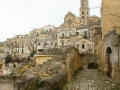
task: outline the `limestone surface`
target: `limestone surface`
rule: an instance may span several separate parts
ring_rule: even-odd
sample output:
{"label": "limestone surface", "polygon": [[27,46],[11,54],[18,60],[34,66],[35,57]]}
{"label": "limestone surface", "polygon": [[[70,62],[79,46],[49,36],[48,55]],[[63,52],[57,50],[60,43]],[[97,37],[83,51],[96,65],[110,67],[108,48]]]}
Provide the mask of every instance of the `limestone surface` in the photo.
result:
{"label": "limestone surface", "polygon": [[85,70],[79,70],[76,74],[72,79],[70,83],[68,84],[67,85],[65,89],[63,90],[120,90],[115,88],[115,84],[111,81],[109,81],[111,80],[99,72],[97,71],[99,70],[93,69],[87,69]]}

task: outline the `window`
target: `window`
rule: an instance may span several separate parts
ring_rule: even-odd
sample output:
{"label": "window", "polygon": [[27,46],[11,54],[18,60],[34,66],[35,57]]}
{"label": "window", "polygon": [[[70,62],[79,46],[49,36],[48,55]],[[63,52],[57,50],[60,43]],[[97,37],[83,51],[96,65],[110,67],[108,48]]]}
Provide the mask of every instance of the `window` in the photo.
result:
{"label": "window", "polygon": [[62,42],[62,45],[64,45],[64,42]]}
{"label": "window", "polygon": [[82,19],[84,19],[84,16],[82,16]]}
{"label": "window", "polygon": [[69,37],[73,34],[69,33]]}
{"label": "window", "polygon": [[82,43],[82,49],[86,48],[85,47],[84,43],[83,45]]}
{"label": "window", "polygon": [[87,32],[85,30],[84,35],[86,38],[87,36]]}
{"label": "window", "polygon": [[62,33],[62,38],[64,38],[64,33]]}
{"label": "window", "polygon": [[39,41],[38,46],[40,46],[40,42]]}
{"label": "window", "polygon": [[84,11],[82,11],[82,14],[84,14]]}
{"label": "window", "polygon": [[47,44],[46,42],[44,45],[44,48]]}
{"label": "window", "polygon": [[101,20],[98,20],[98,22],[101,22]]}
{"label": "window", "polygon": [[22,50],[22,54],[24,52],[23,48]]}

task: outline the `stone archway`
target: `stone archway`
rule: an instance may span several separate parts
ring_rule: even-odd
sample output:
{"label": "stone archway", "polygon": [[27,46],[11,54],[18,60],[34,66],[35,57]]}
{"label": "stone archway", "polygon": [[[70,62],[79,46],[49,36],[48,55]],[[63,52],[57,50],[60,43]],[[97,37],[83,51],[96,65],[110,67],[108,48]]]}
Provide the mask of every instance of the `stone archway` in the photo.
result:
{"label": "stone archway", "polygon": [[106,50],[106,75],[110,78],[112,78],[112,65],[110,55],[112,52],[111,48],[109,46]]}

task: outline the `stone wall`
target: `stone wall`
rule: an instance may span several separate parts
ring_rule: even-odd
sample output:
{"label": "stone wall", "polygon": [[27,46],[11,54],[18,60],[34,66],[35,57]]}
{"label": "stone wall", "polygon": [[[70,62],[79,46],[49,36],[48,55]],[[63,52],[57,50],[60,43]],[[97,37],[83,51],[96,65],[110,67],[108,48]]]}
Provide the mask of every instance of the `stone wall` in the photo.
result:
{"label": "stone wall", "polygon": [[27,79],[26,78],[25,76],[0,76],[0,90],[36,90],[38,82],[39,79],[36,77],[31,78]]}
{"label": "stone wall", "polygon": [[30,78],[23,81],[17,82],[15,84],[14,90],[36,90],[37,89],[37,85],[39,80],[37,77],[32,77],[34,78]]}
{"label": "stone wall", "polygon": [[14,90],[15,84],[14,86],[15,82],[24,80],[26,78],[23,76],[0,76],[0,90]]}
{"label": "stone wall", "polygon": [[119,25],[120,21],[120,10],[119,12],[120,4],[120,0],[102,0],[102,13],[101,11],[102,15],[102,55],[101,53],[102,57],[101,55],[102,59],[101,57],[102,70],[104,70],[105,66],[105,60],[104,62],[105,58],[104,53],[105,46],[104,42],[105,44],[105,40],[104,36],[113,30],[116,30],[116,33],[119,34],[120,34],[120,23]]}
{"label": "stone wall", "polygon": [[71,47],[67,49],[66,52],[67,54],[66,55],[65,62],[66,66],[66,70],[68,73],[68,81],[69,83],[74,73],[81,68],[82,68],[83,65],[82,56],[80,56],[79,51],[73,47]]}
{"label": "stone wall", "polygon": [[64,70],[61,71],[55,76],[49,79],[48,79],[41,81],[38,85],[38,89],[36,90],[63,90],[64,86],[67,82],[67,72]]}

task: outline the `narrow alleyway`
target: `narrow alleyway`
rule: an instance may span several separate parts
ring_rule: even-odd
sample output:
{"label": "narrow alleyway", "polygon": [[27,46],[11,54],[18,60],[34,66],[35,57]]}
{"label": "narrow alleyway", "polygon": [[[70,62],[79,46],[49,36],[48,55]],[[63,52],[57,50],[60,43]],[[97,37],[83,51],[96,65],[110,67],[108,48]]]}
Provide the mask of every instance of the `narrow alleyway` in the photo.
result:
{"label": "narrow alleyway", "polygon": [[67,84],[66,88],[64,89],[67,90],[120,90],[120,89],[115,89],[115,84],[112,83],[109,78],[106,77],[99,72],[97,71],[99,70],[92,69],[89,69],[85,70],[79,70],[76,74],[72,79],[70,84]]}

